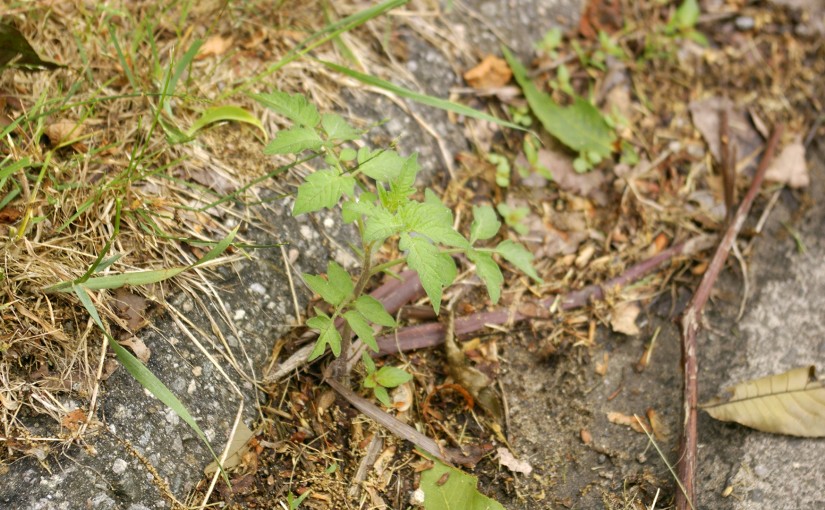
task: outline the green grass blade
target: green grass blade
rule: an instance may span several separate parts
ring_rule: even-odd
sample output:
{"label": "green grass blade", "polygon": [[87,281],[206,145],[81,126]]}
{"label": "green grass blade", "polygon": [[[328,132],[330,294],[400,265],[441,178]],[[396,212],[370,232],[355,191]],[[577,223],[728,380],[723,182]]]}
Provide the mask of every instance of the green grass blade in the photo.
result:
{"label": "green grass blade", "polygon": [[508,128],[523,131],[528,131],[523,127],[461,104],[420,93],[394,84],[385,80],[369,75],[326,61],[317,60],[321,63],[331,69],[371,86],[377,87],[397,95],[423,104],[470,117],[495,123]]}
{"label": "green grass blade", "polygon": [[209,108],[203,112],[186,133],[187,137],[191,138],[195,136],[199,130],[213,123],[227,121],[231,121],[247,123],[256,127],[262,132],[265,141],[267,138],[267,133],[261,121],[251,113],[245,109],[237,106],[229,105]]}

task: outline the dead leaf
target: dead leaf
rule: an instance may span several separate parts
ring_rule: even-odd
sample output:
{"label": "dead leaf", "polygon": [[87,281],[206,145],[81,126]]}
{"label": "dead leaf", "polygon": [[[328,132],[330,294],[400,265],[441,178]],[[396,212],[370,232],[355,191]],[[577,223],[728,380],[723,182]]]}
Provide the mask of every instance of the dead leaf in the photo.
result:
{"label": "dead leaf", "polygon": [[562,152],[548,149],[539,149],[537,161],[539,165],[546,170],[560,189],[585,197],[593,197],[598,203],[603,203],[605,196],[602,187],[606,180],[605,174],[599,170],[595,170],[585,173],[577,173],[573,166],[573,158]]}
{"label": "dead leaf", "polygon": [[767,170],[764,179],[788,185],[790,188],[800,188],[807,187],[810,183],[809,173],[805,157],[805,148],[801,140],[799,138],[784,148],[771,164]]}
{"label": "dead leaf", "polygon": [[[249,441],[253,438],[254,434],[241,420],[237,426],[233,437],[229,447],[229,453],[223,465],[223,469],[229,469],[240,464],[243,457],[249,450]],[[217,471],[217,462],[213,461],[204,470],[205,476],[210,476]]]}
{"label": "dead leaf", "polygon": [[148,301],[144,298],[131,292],[122,287],[115,290],[113,295],[114,307],[118,316],[125,318],[129,329],[133,333],[140,329],[146,323],[145,314],[148,307]]}
{"label": "dead leaf", "polygon": [[219,56],[225,53],[232,45],[234,41],[234,37],[230,36],[225,37],[220,35],[214,35],[207,39],[200,48],[194,60],[201,60],[213,56]]}
{"label": "dead leaf", "polygon": [[656,411],[652,408],[648,408],[646,412],[647,417],[650,423],[654,436],[657,440],[662,441],[666,440],[669,434],[669,431],[667,427],[663,422]]}
{"label": "dead leaf", "polygon": [[635,322],[641,310],[638,305],[632,302],[626,302],[616,305],[611,313],[610,324],[614,332],[621,333],[630,336],[638,335],[641,332]]}
{"label": "dead leaf", "polygon": [[464,73],[463,77],[472,88],[477,89],[488,89],[501,87],[507,84],[512,77],[512,71],[505,60],[492,55],[488,55],[476,66]]}
{"label": "dead leaf", "polygon": [[584,445],[589,445],[591,444],[593,440],[592,435],[587,428],[583,428],[581,429],[580,430],[580,437]]}
{"label": "dead leaf", "polygon": [[784,373],[765,377],[742,383],[727,389],[719,396],[700,406],[714,418],[723,421],[733,421],[760,431],[804,437],[825,437],[825,382],[816,378],[814,366],[793,369]]}
{"label": "dead leaf", "polygon": [[78,123],[74,121],[63,119],[64,120],[59,120],[47,126],[44,131],[53,146],[57,146],[69,141],[78,139],[84,134],[84,127],[82,123]]}
{"label": "dead leaf", "polygon": [[603,352],[603,357],[602,361],[596,361],[594,369],[595,373],[600,376],[604,376],[607,372],[609,364],[609,355],[606,351],[604,354]]}
{"label": "dead leaf", "polygon": [[515,473],[520,473],[526,475],[531,475],[533,468],[527,461],[517,459],[507,447],[499,447],[497,450],[500,465],[506,467],[511,471]]}
{"label": "dead leaf", "polygon": [[612,423],[631,427],[635,431],[641,433],[645,433],[645,427],[636,416],[632,416],[617,412],[609,412],[607,415],[608,420]]}
{"label": "dead leaf", "polygon": [[77,431],[80,425],[86,421],[87,417],[86,413],[81,409],[77,409],[68,413],[63,417],[61,421],[61,425],[71,431]]}
{"label": "dead leaf", "polygon": [[11,224],[17,221],[22,215],[22,209],[10,206],[7,206],[0,210],[0,224]]}
{"label": "dead leaf", "polygon": [[121,346],[128,347],[141,362],[145,364],[149,361],[151,355],[151,351],[139,337],[132,337],[127,339],[117,341]]}
{"label": "dead leaf", "polygon": [[721,145],[720,134],[721,112],[727,110],[730,136],[731,140],[731,148],[736,147],[737,159],[742,160],[760,147],[763,141],[761,137],[748,120],[744,112],[736,108],[730,99],[718,97],[711,97],[703,100],[693,101],[689,104],[693,124],[705,140],[712,155],[717,162],[721,162]]}

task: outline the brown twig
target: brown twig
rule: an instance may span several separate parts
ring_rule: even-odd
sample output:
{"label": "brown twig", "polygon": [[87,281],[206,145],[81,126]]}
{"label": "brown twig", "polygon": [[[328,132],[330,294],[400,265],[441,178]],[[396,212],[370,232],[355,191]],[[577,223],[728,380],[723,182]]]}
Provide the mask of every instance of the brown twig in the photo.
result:
{"label": "brown twig", "polygon": [[[530,318],[549,317],[554,306],[563,311],[579,308],[595,300],[604,299],[606,289],[611,290],[618,289],[647,275],[664,262],[676,256],[695,253],[709,246],[709,237],[701,236],[675,245],[642,262],[630,267],[625,273],[602,284],[595,284],[565,295],[546,298],[536,303],[524,305],[514,310],[500,308],[489,311],[476,313],[455,319],[455,334],[460,337],[474,333],[490,325],[499,325],[517,322]],[[444,329],[441,323],[435,322],[402,328],[395,333],[378,337],[379,355],[384,355],[436,346],[444,341]]]}
{"label": "brown twig", "polygon": [[681,490],[676,493],[676,510],[686,510],[693,507],[695,492],[695,472],[697,460],[696,454],[698,441],[697,420],[698,387],[697,382],[698,367],[697,358],[697,335],[700,324],[699,318],[708,299],[713,286],[723,267],[735,239],[742,227],[752,204],[758,192],[783,130],[781,124],[773,132],[747,194],[740,205],[720,242],[707,270],[704,275],[681,320],[682,339],[683,387],[683,429],[680,444],[677,472]]}

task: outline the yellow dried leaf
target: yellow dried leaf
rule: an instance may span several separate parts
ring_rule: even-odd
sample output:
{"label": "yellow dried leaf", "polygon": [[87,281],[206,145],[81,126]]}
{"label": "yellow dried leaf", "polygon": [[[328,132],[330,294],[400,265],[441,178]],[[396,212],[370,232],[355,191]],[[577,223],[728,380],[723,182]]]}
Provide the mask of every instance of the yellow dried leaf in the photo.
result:
{"label": "yellow dried leaf", "polygon": [[[240,464],[246,453],[250,451],[248,443],[253,438],[254,434],[241,420],[236,428],[235,433],[230,443],[228,455],[223,465],[223,469],[230,469]],[[217,471],[217,463],[213,461],[204,469],[204,473],[209,477]]]}
{"label": "yellow dried leaf", "polygon": [[814,366],[793,369],[784,373],[765,377],[742,383],[725,390],[722,395],[700,406],[714,418],[723,421],[733,421],[761,431],[805,437],[825,437],[825,385],[822,380],[816,378]]}

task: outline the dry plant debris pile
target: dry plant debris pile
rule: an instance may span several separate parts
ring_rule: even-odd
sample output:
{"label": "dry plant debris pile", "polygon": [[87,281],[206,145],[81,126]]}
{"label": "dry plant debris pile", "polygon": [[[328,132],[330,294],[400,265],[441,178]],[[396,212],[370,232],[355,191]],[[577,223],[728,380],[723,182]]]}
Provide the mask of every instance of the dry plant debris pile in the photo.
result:
{"label": "dry plant debris pile", "polygon": [[[804,204],[808,176],[804,155],[813,138],[822,134],[825,56],[817,17],[779,5],[684,1],[676,5],[589,0],[577,25],[548,31],[529,60],[502,47],[500,56],[482,54],[451,38],[451,15],[479,16],[461,2],[451,14],[422,1],[360,19],[359,5],[323,3],[327,18],[319,19],[314,5],[223,6],[130,4],[114,15],[75,4],[4,6],[2,37],[25,37],[12,58],[0,57],[0,158],[0,228],[4,252],[0,307],[0,404],[3,465],[23,455],[41,459],[102,429],[98,408],[106,380],[121,362],[141,381],[152,354],[139,335],[157,313],[184,320],[168,298],[178,291],[215,298],[216,267],[255,253],[242,225],[265,228],[261,204],[274,194],[288,196],[295,215],[340,211],[358,233],[360,269],[330,262],[322,275],[294,273],[299,288],[316,294],[307,307],[297,310],[306,324],[277,341],[262,377],[246,374],[267,397],[257,404],[260,418],[227,468],[228,483],[205,478],[188,502],[210,501],[231,508],[401,508],[459,497],[473,508],[498,508],[488,496],[524,507],[572,503],[554,496],[561,478],[515,454],[517,438],[508,437],[508,408],[498,380],[507,364],[507,342],[518,342],[545,359],[590,355],[599,325],[628,336],[641,334],[636,318],[657,297],[694,284],[707,269],[714,234],[722,233],[753,177],[774,126],[786,126],[755,206],[761,211],[786,186]],[[341,84],[362,100],[374,92],[445,108],[474,148],[438,162],[426,192],[420,185],[415,147],[398,147],[350,112]],[[408,37],[432,41],[466,82],[447,102],[391,84],[380,77],[412,78],[403,64]],[[659,488],[668,502],[678,491],[667,475],[641,481],[629,504],[647,506]],[[608,418],[667,441],[655,409],[639,419],[618,413]],[[777,376],[809,391],[819,391],[808,371]],[[762,225],[748,220],[741,235],[756,239]],[[186,418],[171,392],[158,396]],[[84,27],[73,39],[64,37],[65,27]],[[252,18],[278,20],[272,27],[251,22]],[[604,500],[620,503],[620,486]],[[366,346],[349,359],[350,343]],[[403,282],[383,274],[399,270]],[[223,307],[221,323],[234,323]]]}

